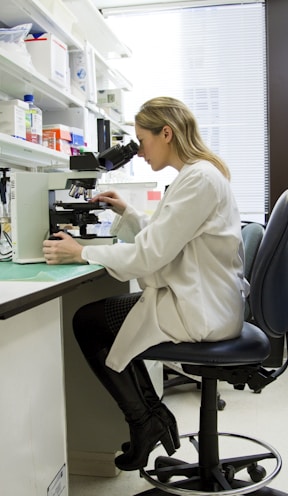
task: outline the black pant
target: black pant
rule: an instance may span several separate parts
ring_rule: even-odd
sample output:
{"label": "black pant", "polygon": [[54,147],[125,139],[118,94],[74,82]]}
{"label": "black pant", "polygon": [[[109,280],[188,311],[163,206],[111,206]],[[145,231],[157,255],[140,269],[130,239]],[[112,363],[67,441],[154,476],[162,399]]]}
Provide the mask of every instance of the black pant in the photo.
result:
{"label": "black pant", "polygon": [[132,470],[138,469],[146,465],[150,452],[160,440],[163,444],[168,454],[172,454],[180,445],[177,424],[174,416],[161,401],[155,390],[148,372],[143,361],[137,360],[130,362],[123,371],[118,373],[106,366],[106,358],[118,332],[128,313],[141,296],[141,293],[130,294],[107,298],[103,300],[86,305],[77,311],[73,320],[74,334],[85,357],[90,367],[101,382],[117,403],[130,427],[130,442],[122,444],[122,448],[125,453],[114,460],[119,469]]}
{"label": "black pant", "polygon": [[110,349],[119,330],[128,313],[138,300],[142,293],[132,293],[111,297],[85,305],[78,310],[74,316],[73,321],[73,328],[76,339],[85,357],[87,358],[104,348]]}

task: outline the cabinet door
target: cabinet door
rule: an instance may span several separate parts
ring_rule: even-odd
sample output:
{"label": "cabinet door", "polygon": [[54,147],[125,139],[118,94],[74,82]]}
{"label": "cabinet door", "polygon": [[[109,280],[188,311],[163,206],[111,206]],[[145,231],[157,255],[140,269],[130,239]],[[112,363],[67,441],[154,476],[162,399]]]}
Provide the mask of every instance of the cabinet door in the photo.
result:
{"label": "cabinet door", "polygon": [[68,496],[67,460],[66,451],[66,422],[61,321],[60,300],[55,299],[40,306],[10,318],[1,322],[0,339],[0,352],[1,402],[0,425],[1,435],[0,454],[1,460],[0,469],[1,493],[6,496],[32,496],[61,494],[63,496]]}

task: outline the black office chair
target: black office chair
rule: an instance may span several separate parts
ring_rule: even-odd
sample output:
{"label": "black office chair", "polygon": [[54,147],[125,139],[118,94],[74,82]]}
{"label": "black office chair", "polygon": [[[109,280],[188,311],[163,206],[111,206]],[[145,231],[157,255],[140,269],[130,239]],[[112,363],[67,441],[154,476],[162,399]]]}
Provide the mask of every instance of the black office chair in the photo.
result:
{"label": "black office chair", "polygon": [[[242,235],[244,247],[245,259],[245,270],[244,274],[246,279],[250,282],[253,268],[257,253],[264,234],[264,227],[262,224],[254,222],[243,224],[242,231]],[[248,296],[246,300],[245,308],[244,321],[251,321],[252,315],[250,305],[250,297]]]}
{"label": "black office chair", "polygon": [[[264,234],[264,225],[254,222],[245,222],[244,220],[242,227],[242,235],[244,248],[245,258],[244,274],[246,279],[250,283],[253,268],[257,253]],[[248,322],[253,322],[253,320],[250,302],[250,295],[248,295],[245,302],[244,320]],[[246,384],[238,384],[234,385],[234,389],[240,390],[244,390]]]}
{"label": "black office chair", "polygon": [[[181,438],[188,438],[198,453],[197,461],[192,463],[183,461],[173,457],[159,456],[155,459],[154,470],[142,469],[139,473],[155,487],[136,496],[176,494],[207,496],[213,494],[226,496],[253,493],[253,496],[284,496],[285,493],[266,487],[281,469],[281,456],[274,448],[262,441],[241,435],[217,432],[217,381],[225,381],[232,384],[246,384],[255,391],[260,390],[273,381],[287,368],[287,362],[278,370],[266,370],[262,365],[270,352],[270,343],[266,334],[278,337],[285,335],[288,328],[288,190],[282,194],[274,208],[255,260],[251,280],[250,300],[255,320],[258,327],[245,321],[239,338],[218,342],[184,343],[174,344],[170,342],[156,345],[139,355],[140,359],[178,362],[182,364],[184,371],[202,378],[200,418],[199,432],[181,436]],[[237,456],[223,459],[219,455],[219,436],[230,436],[248,441],[265,448],[264,452],[241,456]],[[268,474],[261,463],[265,460],[274,460]],[[251,481],[245,472],[239,479],[236,475],[243,469],[248,472]]]}

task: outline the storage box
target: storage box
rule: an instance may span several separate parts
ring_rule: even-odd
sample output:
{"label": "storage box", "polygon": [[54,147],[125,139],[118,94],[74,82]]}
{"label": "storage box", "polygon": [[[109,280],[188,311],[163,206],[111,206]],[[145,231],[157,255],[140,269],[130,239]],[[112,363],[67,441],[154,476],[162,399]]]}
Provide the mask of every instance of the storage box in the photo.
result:
{"label": "storage box", "polygon": [[47,124],[43,126],[43,133],[46,133],[46,131],[55,133],[55,138],[58,139],[66,140],[68,142],[72,141],[71,140],[71,136],[70,127],[66,125],[62,124]]}
{"label": "storage box", "polygon": [[67,87],[68,83],[69,62],[68,61],[68,49],[66,44],[60,40],[52,33],[42,33],[40,34],[31,34],[26,37],[25,41],[27,49],[31,56],[32,63],[38,72],[63,87]]}
{"label": "storage box", "polygon": [[110,108],[121,114],[123,113],[124,107],[124,99],[123,90],[121,89],[113,89],[111,90],[98,90],[97,95],[97,102],[99,106],[106,108]]}
{"label": "storage box", "polygon": [[52,131],[48,130],[43,130],[42,135],[42,145],[54,150],[56,149],[56,133]]}
{"label": "storage box", "polygon": [[48,147],[50,143],[51,146],[51,141],[49,142],[49,137],[51,137],[51,133],[53,133],[54,137],[53,145],[54,143],[54,149],[55,149],[69,155],[71,154],[70,146],[71,142],[71,134],[70,129],[68,126],[61,124],[52,124],[43,126],[43,139],[46,143],[47,138]]}
{"label": "storage box", "polygon": [[71,155],[70,143],[65,140],[59,139],[57,139],[56,142],[56,150],[60,151],[68,155]]}
{"label": "storage box", "polygon": [[70,130],[71,134],[70,147],[71,145],[76,146],[84,146],[85,144],[83,129],[78,128],[74,127],[71,127]]}
{"label": "storage box", "polygon": [[0,132],[19,138],[26,140],[26,134],[25,113],[29,108],[28,103],[20,100],[9,100],[5,101],[0,101]]}
{"label": "storage box", "polygon": [[86,101],[93,103],[97,103],[97,91],[95,57],[94,51],[92,46],[86,41],[85,43],[84,50],[70,53],[70,68],[71,84],[71,88],[72,94],[74,87],[82,93],[85,97]]}

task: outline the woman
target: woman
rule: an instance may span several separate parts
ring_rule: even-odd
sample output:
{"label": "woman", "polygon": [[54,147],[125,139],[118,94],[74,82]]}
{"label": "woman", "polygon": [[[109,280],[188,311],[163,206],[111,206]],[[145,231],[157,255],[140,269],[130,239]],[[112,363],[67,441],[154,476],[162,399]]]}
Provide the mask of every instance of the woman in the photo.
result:
{"label": "woman", "polygon": [[133,359],[144,350],[163,341],[186,342],[226,340],[237,336],[242,328],[244,305],[244,289],[241,230],[239,214],[229,183],[229,169],[202,141],[193,114],[181,101],[167,97],[159,97],[146,102],[135,117],[135,131],[140,144],[138,155],[146,160],[154,171],[159,171],[170,165],[179,172],[150,219],[125,203],[117,194],[111,191],[98,195],[91,200],[107,202],[117,214],[111,231],[125,242],[107,246],[81,246],[67,234],[59,232],[60,241],[45,241],[43,249],[47,264],[80,263],[101,264],[116,279],[123,281],[138,278],[142,293],[117,296],[86,305],[75,314],[73,322],[75,336],[90,366],[123,411],[130,428],[130,442],[122,446],[124,453],[116,458],[115,464],[122,470],[133,470],[146,466],[150,452],[159,440],[170,455],[179,447],[179,437],[175,418],[160,400],[155,392],[144,364]]}

